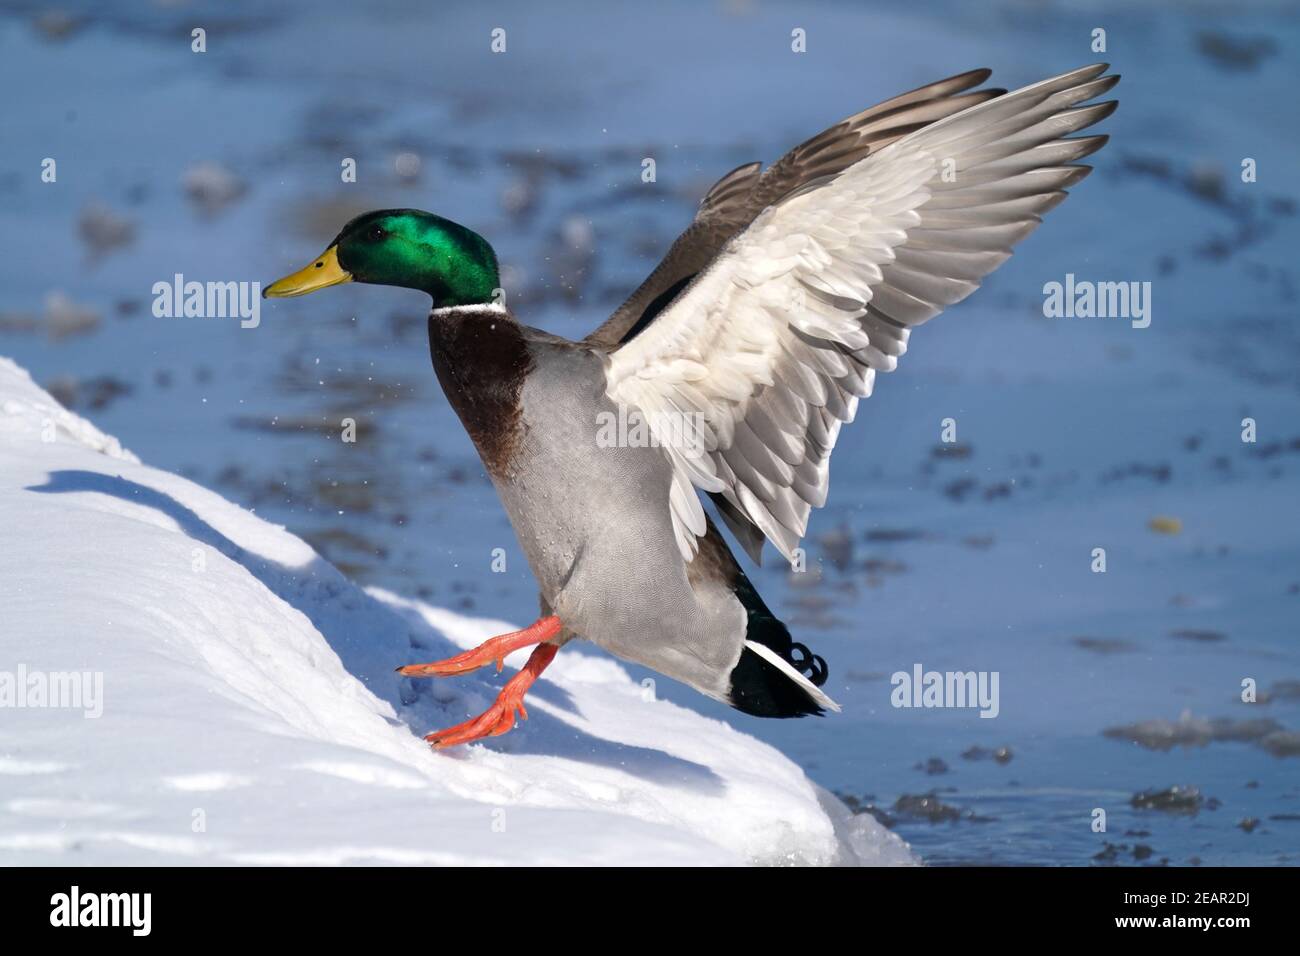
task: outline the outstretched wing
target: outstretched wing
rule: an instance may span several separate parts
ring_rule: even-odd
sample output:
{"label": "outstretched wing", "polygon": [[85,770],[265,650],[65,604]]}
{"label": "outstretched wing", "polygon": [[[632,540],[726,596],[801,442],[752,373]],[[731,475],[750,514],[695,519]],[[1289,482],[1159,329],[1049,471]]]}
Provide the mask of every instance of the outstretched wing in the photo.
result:
{"label": "outstretched wing", "polygon": [[727,242],[746,228],[761,211],[799,188],[837,174],[869,154],[928,124],[1006,92],[998,88],[964,93],[985,81],[991,73],[983,68],[938,81],[900,95],[846,119],[792,149],[764,172],[759,162],[742,165],[721,178],[704,197],[691,225],[678,237],[659,266],[609,319],[587,337],[589,343],[612,348],[632,337],[660,312],[683,287],[715,258]]}
{"label": "outstretched wing", "polygon": [[641,413],[674,462],[675,480],[669,500],[682,554],[689,560],[705,527],[702,505],[691,486],[713,493],[751,522],[789,559],[805,531],[810,510],[826,500],[829,458],[842,423],[853,420],[858,400],[870,394],[876,372],[893,370],[913,328],[969,295],[1089,170],[1072,163],[1104,146],[1106,136],[1067,137],[1112,113],[1115,101],[1083,106],[1119,81],[1100,63],[971,106],[904,135],[829,177],[818,177],[766,208],[645,327],[608,356],[607,391],[613,400]]}

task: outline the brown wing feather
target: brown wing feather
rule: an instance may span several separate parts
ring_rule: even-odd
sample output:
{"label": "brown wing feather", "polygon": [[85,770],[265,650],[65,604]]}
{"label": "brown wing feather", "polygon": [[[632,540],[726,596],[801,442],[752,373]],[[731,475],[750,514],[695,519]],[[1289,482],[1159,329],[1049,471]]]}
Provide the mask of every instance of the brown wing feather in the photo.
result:
{"label": "brown wing feather", "polygon": [[900,95],[846,119],[797,146],[763,172],[759,162],[743,165],[725,175],[708,191],[691,225],[679,236],[657,268],[611,316],[585,339],[587,343],[612,350],[628,339],[672,301],[691,279],[711,262],[730,239],[745,229],[763,210],[792,192],[834,175],[899,138],[937,120],[1006,92],[1000,89],[965,92],[987,80],[990,70],[980,69],[953,76]]}

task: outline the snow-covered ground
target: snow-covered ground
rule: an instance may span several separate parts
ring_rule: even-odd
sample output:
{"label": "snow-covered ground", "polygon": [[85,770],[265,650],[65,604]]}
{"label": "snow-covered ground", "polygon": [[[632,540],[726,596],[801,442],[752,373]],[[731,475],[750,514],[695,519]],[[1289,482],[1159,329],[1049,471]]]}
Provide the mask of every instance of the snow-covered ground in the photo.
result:
{"label": "snow-covered ground", "polygon": [[[0,569],[4,600],[0,628],[0,686],[17,690],[0,709],[0,863],[543,864],[909,863],[907,846],[867,815],[854,816],[772,747],[647,693],[613,660],[563,653],[530,697],[530,719],[493,751],[478,746],[435,755],[416,733],[458,721],[489,703],[501,678],[409,683],[392,673],[401,663],[440,658],[511,627],[355,586],[299,539],[184,478],[148,467],[88,422],[64,410],[9,359],[0,359]],[[84,681],[58,683],[57,675],[85,675]]]}

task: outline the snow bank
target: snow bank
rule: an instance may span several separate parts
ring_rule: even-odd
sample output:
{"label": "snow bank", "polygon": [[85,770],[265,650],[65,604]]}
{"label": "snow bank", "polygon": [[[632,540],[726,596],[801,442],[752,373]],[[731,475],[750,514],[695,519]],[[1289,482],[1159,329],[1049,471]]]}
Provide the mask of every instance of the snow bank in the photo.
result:
{"label": "snow bank", "polygon": [[473,619],[352,584],[300,539],[180,477],[144,466],[116,441],[62,408],[11,361],[0,362],[0,862],[31,864],[505,864],[914,863],[907,846],[867,816],[854,817],[777,751],[719,722],[651,697],[610,658],[565,650],[530,696],[530,721],[493,743],[435,755],[417,735],[461,720],[489,704],[502,679],[492,675],[410,683],[392,673],[401,664],[436,659],[512,627],[508,622]]}

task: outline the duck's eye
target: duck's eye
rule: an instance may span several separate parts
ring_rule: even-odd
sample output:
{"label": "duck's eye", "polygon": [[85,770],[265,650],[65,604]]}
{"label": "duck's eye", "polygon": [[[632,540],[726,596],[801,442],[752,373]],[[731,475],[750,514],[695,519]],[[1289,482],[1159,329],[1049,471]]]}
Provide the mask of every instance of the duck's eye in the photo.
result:
{"label": "duck's eye", "polygon": [[369,231],[368,238],[374,241],[382,240],[387,234],[385,230],[382,227],[376,226]]}

